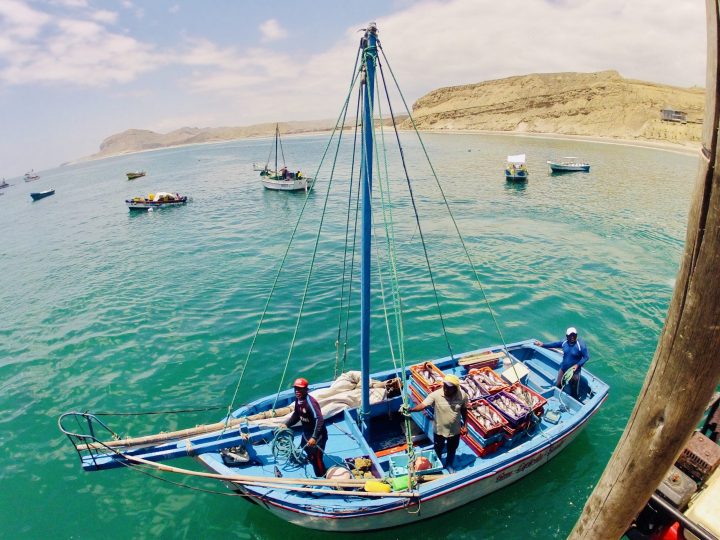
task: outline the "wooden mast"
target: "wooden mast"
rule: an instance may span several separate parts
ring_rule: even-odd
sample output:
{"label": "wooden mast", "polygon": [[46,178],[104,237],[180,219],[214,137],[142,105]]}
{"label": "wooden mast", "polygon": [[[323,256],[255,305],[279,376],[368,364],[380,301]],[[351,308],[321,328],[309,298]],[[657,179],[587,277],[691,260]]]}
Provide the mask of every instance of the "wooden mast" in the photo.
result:
{"label": "wooden mast", "polygon": [[620,538],[646,503],[682,450],[700,420],[720,378],[720,291],[717,286],[720,269],[720,181],[717,145],[719,109],[718,104],[718,0],[706,0],[707,18],[707,82],[702,154],[697,182],[690,209],[684,255],[667,318],[652,362],[632,414],[608,465],[585,506],[583,512],[570,535],[572,539]]}

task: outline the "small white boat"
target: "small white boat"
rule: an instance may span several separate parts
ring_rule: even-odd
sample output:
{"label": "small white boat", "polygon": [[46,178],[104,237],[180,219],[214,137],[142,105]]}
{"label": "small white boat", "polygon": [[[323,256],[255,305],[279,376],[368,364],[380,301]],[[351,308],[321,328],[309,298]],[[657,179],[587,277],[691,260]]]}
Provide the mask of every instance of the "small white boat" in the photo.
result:
{"label": "small white boat", "polygon": [[282,170],[280,171],[269,171],[265,174],[261,174],[261,179],[265,189],[285,191],[291,191],[308,190],[310,185],[309,182],[311,179],[302,175],[298,176],[299,173],[292,173]]}
{"label": "small white boat", "polygon": [[[260,175],[263,185],[266,189],[282,191],[297,191],[302,190],[307,191],[311,186],[310,182],[311,178],[304,176],[301,171],[291,172],[284,166],[278,169],[278,146],[280,146],[280,151],[284,157],[279,131],[279,127],[276,123],[275,142],[274,140],[275,170],[270,170],[267,165],[260,169]],[[257,171],[258,164],[254,163],[254,167]],[[271,149],[271,157],[273,153],[273,149]]]}
{"label": "small white boat", "polygon": [[574,172],[589,172],[590,168],[589,163],[581,161],[578,157],[564,157],[557,161],[547,161],[551,173]]}
{"label": "small white boat", "polygon": [[506,180],[515,181],[523,181],[528,179],[529,174],[525,162],[525,153],[520,155],[511,155],[507,157],[507,166],[505,170],[505,174]]}
{"label": "small white boat", "polygon": [[41,177],[38,175],[33,173],[33,170],[30,171],[26,173],[25,172],[24,178],[25,182],[29,182],[32,181],[37,180]]}

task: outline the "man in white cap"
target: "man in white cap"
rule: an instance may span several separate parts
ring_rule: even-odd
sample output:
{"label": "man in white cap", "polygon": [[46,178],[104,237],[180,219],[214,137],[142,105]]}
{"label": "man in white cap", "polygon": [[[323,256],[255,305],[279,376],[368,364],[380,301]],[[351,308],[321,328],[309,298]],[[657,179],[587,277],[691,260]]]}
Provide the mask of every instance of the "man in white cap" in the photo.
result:
{"label": "man in white cap", "polygon": [[455,473],[454,461],[461,435],[467,435],[467,416],[468,396],[460,389],[460,380],[456,375],[448,374],[443,377],[443,387],[430,393],[420,404],[408,409],[401,407],[401,413],[406,414],[423,410],[428,407],[434,407],[434,450],[440,460],[447,443],[447,452],[445,467],[450,473]]}
{"label": "man in white cap", "polygon": [[573,327],[569,327],[566,331],[566,339],[562,341],[543,343],[539,341],[535,341],[535,345],[545,348],[557,348],[561,347],[563,351],[563,359],[556,380],[556,387],[562,388],[563,378],[566,372],[572,368],[574,371],[572,375],[572,382],[575,384],[570,386],[572,396],[577,398],[578,394],[581,369],[584,364],[589,360],[589,355],[586,344],[582,340],[578,339],[577,330]]}

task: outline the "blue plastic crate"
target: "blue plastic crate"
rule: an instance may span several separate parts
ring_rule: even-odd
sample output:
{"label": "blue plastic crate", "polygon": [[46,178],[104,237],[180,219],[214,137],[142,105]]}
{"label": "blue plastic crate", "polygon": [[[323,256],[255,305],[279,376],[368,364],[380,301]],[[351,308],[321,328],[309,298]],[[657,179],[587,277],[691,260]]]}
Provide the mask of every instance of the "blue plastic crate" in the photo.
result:
{"label": "blue plastic crate", "polygon": [[[391,456],[389,460],[390,466],[390,475],[393,477],[400,477],[408,474],[408,456],[407,452],[402,454]],[[415,458],[423,456],[428,459],[433,467],[422,471],[416,471],[417,475],[431,474],[436,473],[441,471],[443,467],[442,463],[433,450],[419,450],[415,452]]]}

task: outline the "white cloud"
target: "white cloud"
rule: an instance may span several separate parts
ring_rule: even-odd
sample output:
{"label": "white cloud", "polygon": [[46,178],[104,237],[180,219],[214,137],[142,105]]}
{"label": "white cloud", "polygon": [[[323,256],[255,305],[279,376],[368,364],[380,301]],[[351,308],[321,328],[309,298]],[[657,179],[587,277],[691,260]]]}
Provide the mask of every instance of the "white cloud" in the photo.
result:
{"label": "white cloud", "polygon": [[13,85],[44,83],[61,83],[79,86],[102,86],[111,83],[131,81],[141,73],[154,69],[164,62],[164,58],[155,52],[151,46],[139,42],[132,38],[109,30],[106,25],[115,21],[115,14],[108,11],[96,11],[84,14],[84,18],[55,17],[31,9],[28,5],[18,1],[8,0],[0,4],[0,15],[2,19],[0,34],[14,38],[0,40],[0,84]]}
{"label": "white cloud", "polygon": [[278,40],[284,38],[286,34],[286,30],[282,27],[276,19],[270,19],[261,24],[260,29],[262,36],[263,42],[268,42]]}
{"label": "white cloud", "polygon": [[106,10],[99,10],[94,12],[90,15],[92,19],[98,22],[108,24],[113,24],[117,21],[118,13]]}

